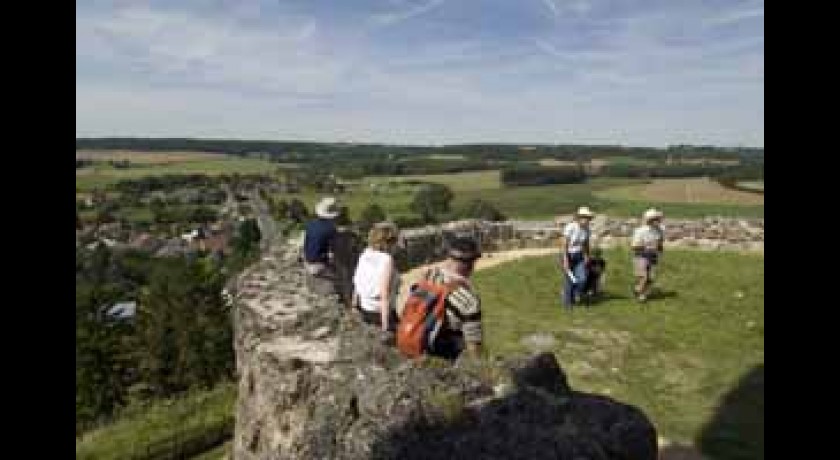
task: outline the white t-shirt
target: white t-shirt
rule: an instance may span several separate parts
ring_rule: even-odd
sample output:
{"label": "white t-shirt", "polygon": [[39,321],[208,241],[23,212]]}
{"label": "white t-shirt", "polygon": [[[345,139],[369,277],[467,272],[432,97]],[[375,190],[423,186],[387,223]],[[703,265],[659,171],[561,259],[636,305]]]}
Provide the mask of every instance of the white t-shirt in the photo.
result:
{"label": "white t-shirt", "polygon": [[632,236],[631,247],[644,247],[644,249],[651,251],[658,251],[659,244],[664,240],[662,229],[646,224],[635,229]]}
{"label": "white t-shirt", "polygon": [[578,222],[571,222],[564,227],[563,235],[567,243],[568,253],[578,253],[582,252],[584,246],[590,237],[590,229],[582,227]]}
{"label": "white t-shirt", "polygon": [[[371,312],[379,312],[381,304],[381,284],[383,276],[387,276],[386,270],[390,264],[393,268],[393,259],[390,254],[372,249],[367,247],[359,258],[353,279],[355,290],[359,296],[361,309]],[[395,269],[391,269],[389,308],[394,310],[399,286],[399,278]]]}

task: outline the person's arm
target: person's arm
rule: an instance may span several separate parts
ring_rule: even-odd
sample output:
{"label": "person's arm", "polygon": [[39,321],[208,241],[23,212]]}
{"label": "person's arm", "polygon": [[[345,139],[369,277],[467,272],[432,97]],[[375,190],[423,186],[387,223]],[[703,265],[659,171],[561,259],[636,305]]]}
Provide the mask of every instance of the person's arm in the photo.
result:
{"label": "person's arm", "polygon": [[353,292],[351,298],[350,308],[353,309],[360,305],[360,296],[355,287],[354,286]]}
{"label": "person's arm", "polygon": [[380,304],[381,326],[382,331],[388,331],[390,318],[389,314],[391,293],[391,280],[393,268],[393,259],[389,258],[382,276],[380,280]]}
{"label": "person's arm", "polygon": [[562,239],[560,247],[560,252],[558,262],[559,267],[563,272],[568,271],[569,267],[568,254],[568,239],[564,237],[561,237]]}
{"label": "person's arm", "polygon": [[587,238],[585,241],[583,245],[583,249],[584,261],[586,264],[589,264],[591,258],[590,253],[590,236],[587,236]]}
{"label": "person's arm", "polygon": [[334,225],[331,229],[327,238],[327,258],[331,263],[335,263],[335,259],[336,249],[338,238],[338,234],[337,230]]}
{"label": "person's arm", "polygon": [[660,254],[665,251],[664,250],[664,233],[660,228],[659,232],[658,249],[658,250]]}
{"label": "person's arm", "polygon": [[573,224],[568,224],[564,229],[562,236],[561,251],[561,258],[562,268],[565,273],[569,270],[569,263],[568,254],[571,233],[571,225]]}
{"label": "person's arm", "polygon": [[482,327],[480,299],[471,291],[467,289],[460,289],[456,296],[451,296],[447,300],[451,306],[455,308],[462,322],[462,331],[466,350],[473,358],[479,358],[482,351],[483,332]]}

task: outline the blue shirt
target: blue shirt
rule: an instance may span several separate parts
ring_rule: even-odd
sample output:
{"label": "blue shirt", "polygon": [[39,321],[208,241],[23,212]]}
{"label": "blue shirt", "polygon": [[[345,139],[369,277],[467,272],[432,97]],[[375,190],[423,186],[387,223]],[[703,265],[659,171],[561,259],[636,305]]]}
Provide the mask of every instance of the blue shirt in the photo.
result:
{"label": "blue shirt", "polygon": [[305,227],[305,234],[303,247],[304,257],[307,262],[328,262],[328,254],[333,239],[337,233],[335,225],[332,220],[322,219],[316,219],[307,223]]}

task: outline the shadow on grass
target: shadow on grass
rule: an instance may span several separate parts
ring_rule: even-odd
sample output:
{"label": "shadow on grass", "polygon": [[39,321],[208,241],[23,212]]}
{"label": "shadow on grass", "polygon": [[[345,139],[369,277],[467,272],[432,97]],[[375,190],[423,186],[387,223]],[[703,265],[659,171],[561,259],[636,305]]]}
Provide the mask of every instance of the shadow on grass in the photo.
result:
{"label": "shadow on grass", "polygon": [[714,416],[704,427],[696,442],[703,454],[715,459],[726,460],[752,460],[764,458],[764,367],[762,363],[743,376],[736,386],[721,400]]}
{"label": "shadow on grass", "polygon": [[649,298],[650,300],[669,299],[678,297],[677,291],[661,290],[654,290],[653,294]]}
{"label": "shadow on grass", "polygon": [[672,445],[660,449],[659,458],[658,460],[708,460],[708,458],[704,456],[693,447],[680,445]]}
{"label": "shadow on grass", "polygon": [[547,397],[544,390],[519,390],[509,396],[491,401],[480,407],[467,409],[461,415],[449,419],[417,420],[395,426],[373,445],[369,456],[370,460],[480,459],[484,460],[583,459],[657,460],[656,430],[640,410],[603,396],[574,391],[565,397]]}

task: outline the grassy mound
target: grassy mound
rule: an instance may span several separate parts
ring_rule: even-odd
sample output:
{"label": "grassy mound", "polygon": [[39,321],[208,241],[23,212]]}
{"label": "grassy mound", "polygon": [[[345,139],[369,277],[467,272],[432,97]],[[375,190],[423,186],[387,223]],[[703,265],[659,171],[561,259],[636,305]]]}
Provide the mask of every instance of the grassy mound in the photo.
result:
{"label": "grassy mound", "polygon": [[[553,257],[539,257],[503,265],[476,273],[475,281],[483,302],[486,346],[490,353],[504,355],[528,349],[535,334],[553,336],[539,341],[556,353],[574,388],[608,394],[641,408],[651,417],[663,437],[679,443],[693,443],[705,451],[724,454],[722,458],[756,458],[759,448],[763,453],[764,260],[762,255],[725,252],[669,251],[663,258],[657,281],[660,294],[642,306],[631,297],[632,272],[630,256],[625,248],[604,251],[608,262],[605,298],[591,308],[565,312],[559,302],[560,277]],[[750,383],[749,392],[742,388],[744,380]]]}
{"label": "grassy mound", "polygon": [[128,408],[117,421],[85,434],[76,440],[76,459],[115,459],[188,458],[194,454],[203,453],[225,442],[232,435],[234,420],[234,407],[236,395],[235,384],[225,383],[206,391],[192,391],[182,397],[154,402],[151,406]]}

